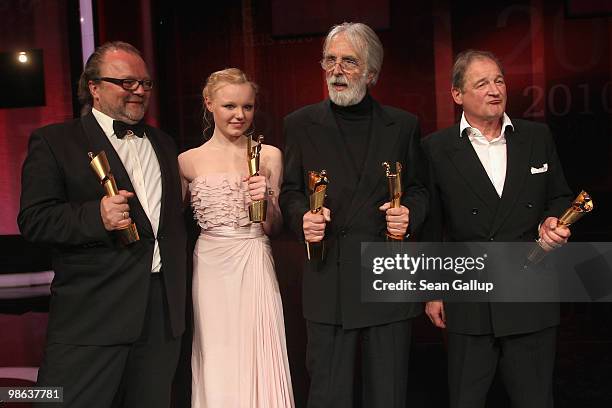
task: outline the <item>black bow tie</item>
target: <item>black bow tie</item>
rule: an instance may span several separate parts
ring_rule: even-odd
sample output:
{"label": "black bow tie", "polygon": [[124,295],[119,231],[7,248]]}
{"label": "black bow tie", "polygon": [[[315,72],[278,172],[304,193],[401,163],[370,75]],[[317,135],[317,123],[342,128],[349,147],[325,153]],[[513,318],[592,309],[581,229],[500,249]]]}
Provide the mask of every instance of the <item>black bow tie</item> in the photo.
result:
{"label": "black bow tie", "polygon": [[113,127],[115,134],[119,139],[123,139],[128,133],[128,132],[132,132],[135,136],[142,138],[145,132],[145,127],[142,121],[135,124],[128,124],[114,119],[113,123]]}

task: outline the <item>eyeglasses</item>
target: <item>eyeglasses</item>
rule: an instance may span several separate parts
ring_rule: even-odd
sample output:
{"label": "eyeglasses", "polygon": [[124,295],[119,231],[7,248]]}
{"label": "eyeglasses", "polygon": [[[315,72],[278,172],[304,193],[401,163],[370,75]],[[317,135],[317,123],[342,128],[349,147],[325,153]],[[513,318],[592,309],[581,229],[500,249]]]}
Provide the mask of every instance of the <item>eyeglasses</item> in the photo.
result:
{"label": "eyeglasses", "polygon": [[323,58],[320,62],[321,66],[325,71],[329,71],[334,69],[337,64],[339,65],[342,71],[347,72],[354,72],[359,68],[360,64],[358,60],[348,57],[344,57],[338,60],[333,56],[329,56]]}
{"label": "eyeglasses", "polygon": [[101,77],[99,78],[93,78],[92,81],[103,81],[115,84],[121,86],[124,90],[135,91],[140,86],[142,86],[144,91],[149,91],[152,89],[154,82],[149,79],[140,80],[132,79],[122,79],[106,77]]}

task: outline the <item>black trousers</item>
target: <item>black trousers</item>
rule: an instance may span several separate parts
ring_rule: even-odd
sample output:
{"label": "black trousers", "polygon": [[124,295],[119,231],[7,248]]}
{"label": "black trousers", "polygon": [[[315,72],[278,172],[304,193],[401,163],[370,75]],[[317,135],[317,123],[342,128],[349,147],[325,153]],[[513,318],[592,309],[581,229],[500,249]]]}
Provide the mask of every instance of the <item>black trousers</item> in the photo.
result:
{"label": "black trousers", "polygon": [[56,404],[42,403],[38,406],[45,408],[55,407],[86,408],[98,407],[103,408],[115,407],[144,408],[168,408],[170,404],[171,386],[178,360],[180,348],[180,338],[173,338],[170,330],[168,313],[160,275],[152,275],[147,310],[140,338],[135,343],[106,346],[75,345],[52,343],[46,345],[44,359],[38,375],[37,386],[63,386],[63,403]]}
{"label": "black trousers", "polygon": [[324,324],[307,321],[308,342],[307,347],[307,367],[311,381],[307,408],[352,408],[357,405],[353,402],[356,364],[356,357],[360,350],[361,358],[362,386],[362,406],[369,408],[405,408],[408,376],[408,365],[411,336],[411,319],[382,325],[350,330],[344,330],[341,326]]}
{"label": "black trousers", "polygon": [[488,391],[497,369],[500,370],[501,378],[511,399],[513,408],[553,408],[552,381],[556,347],[556,327],[551,327],[537,332],[496,338],[492,335],[469,335],[449,333],[448,342],[448,354],[449,396],[451,408],[484,408]]}

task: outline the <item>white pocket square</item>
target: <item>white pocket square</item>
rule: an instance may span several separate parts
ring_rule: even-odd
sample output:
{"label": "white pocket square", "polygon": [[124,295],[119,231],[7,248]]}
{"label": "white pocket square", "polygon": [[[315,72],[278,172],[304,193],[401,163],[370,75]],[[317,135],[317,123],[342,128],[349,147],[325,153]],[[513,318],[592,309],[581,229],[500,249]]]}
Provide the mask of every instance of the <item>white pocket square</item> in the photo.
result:
{"label": "white pocket square", "polygon": [[531,174],[537,174],[547,172],[548,168],[548,165],[549,164],[545,163],[539,168],[531,167]]}

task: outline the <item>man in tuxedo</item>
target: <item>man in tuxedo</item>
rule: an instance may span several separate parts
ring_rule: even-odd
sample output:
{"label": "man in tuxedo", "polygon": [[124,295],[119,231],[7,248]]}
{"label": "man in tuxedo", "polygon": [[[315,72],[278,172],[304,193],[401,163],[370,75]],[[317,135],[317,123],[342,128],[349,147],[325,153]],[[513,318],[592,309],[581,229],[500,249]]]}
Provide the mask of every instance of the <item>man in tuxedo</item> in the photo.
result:
{"label": "man in tuxedo", "polygon": [[[321,65],[326,75],[329,99],[300,109],[284,118],[284,132],[286,141],[284,179],[279,201],[287,223],[300,240],[312,243],[325,242],[325,257],[306,262],[303,278],[303,310],[307,323],[307,367],[311,380],[308,407],[353,407],[353,390],[356,355],[361,354],[364,407],[405,408],[411,319],[422,311],[417,305],[404,303],[366,303],[361,301],[360,254],[362,242],[384,241],[386,232],[403,237],[417,230],[425,219],[428,200],[424,158],[420,145],[419,125],[415,116],[399,109],[381,105],[368,94],[368,87],[376,83],[382,66],[383,52],[382,44],[372,29],[362,23],[345,23],[331,28],[324,43]],[[324,209],[318,214],[310,213],[307,171],[327,170],[329,181]],[[390,208],[388,186],[384,170],[380,164],[385,161],[404,165],[403,180],[404,192],[401,208]]]}
{"label": "man in tuxedo", "polygon": [[[21,201],[18,223],[22,234],[27,240],[52,246],[55,276],[51,288],[50,312],[45,353],[38,377],[38,386],[63,386],[64,407],[169,407],[170,389],[178,359],[181,335],[184,329],[186,274],[186,243],[180,182],[175,144],[166,133],[142,123],[147,108],[153,83],[139,51],[128,43],[112,42],[100,46],[89,58],[79,82],[81,101],[93,107],[83,117],[64,123],[47,126],[33,132],[23,167]],[[96,154],[105,151],[120,192],[109,197],[90,168],[88,152]],[[134,221],[141,239],[130,244],[123,244],[118,234]]]}
{"label": "man in tuxedo", "polygon": [[[565,243],[570,234],[569,228],[557,225],[557,218],[569,205],[572,195],[565,180],[551,133],[546,125],[507,117],[505,112],[507,93],[502,66],[497,58],[489,52],[471,50],[458,54],[453,69],[452,98],[463,110],[460,123],[430,135],[423,142],[430,166],[431,213],[423,229],[423,239],[430,241],[443,240],[460,242],[479,241],[533,241],[538,236],[549,251]],[[539,408],[552,407],[552,373],[554,364],[556,328],[559,322],[559,305],[547,303],[446,303],[436,301],[427,303],[426,313],[435,325],[448,330],[448,369],[451,407],[479,408],[485,406],[487,391],[498,368],[515,408]]]}

